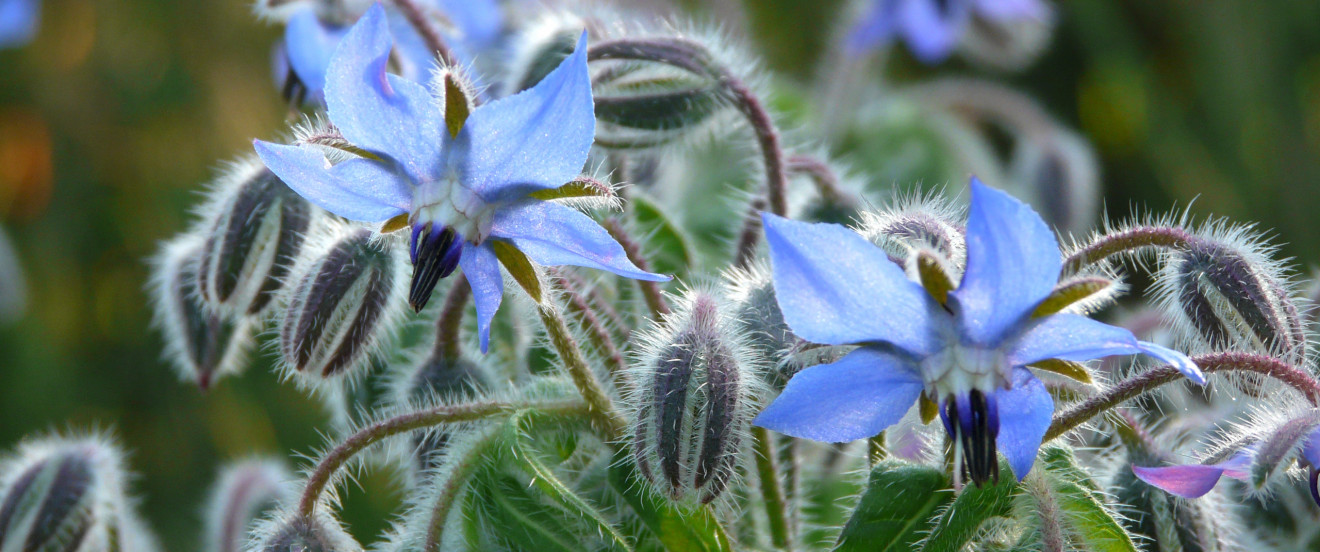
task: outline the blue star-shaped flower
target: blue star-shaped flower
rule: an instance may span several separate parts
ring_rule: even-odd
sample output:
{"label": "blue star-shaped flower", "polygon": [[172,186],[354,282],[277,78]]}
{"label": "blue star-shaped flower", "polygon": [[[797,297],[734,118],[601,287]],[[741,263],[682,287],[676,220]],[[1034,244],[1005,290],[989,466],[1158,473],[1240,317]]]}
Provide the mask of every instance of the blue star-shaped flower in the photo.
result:
{"label": "blue star-shaped flower", "polygon": [[[323,20],[315,4],[310,2],[297,8],[287,19],[284,39],[277,50],[276,75],[285,96],[292,100],[317,104],[325,103],[323,95],[327,70],[336,47],[349,29],[349,25]],[[451,45],[462,60],[469,61],[475,53],[490,47],[502,32],[504,23],[502,12],[495,0],[422,0],[422,7],[442,13],[452,24],[455,43]],[[407,19],[397,12],[389,11],[388,16],[389,25],[394,36],[400,75],[419,83],[426,83],[436,62],[436,53],[431,51],[423,38]]]}
{"label": "blue star-shaped flower", "polygon": [[857,55],[885,44],[898,34],[904,39],[915,56],[924,63],[933,64],[945,60],[957,44],[974,10],[980,16],[998,21],[1013,21],[1027,19],[1043,19],[1049,16],[1050,7],[1041,0],[876,0],[866,17],[860,21],[847,38],[846,47],[851,54]]}
{"label": "blue star-shaped flower", "polygon": [[595,122],[583,33],[575,52],[532,89],[476,107],[454,135],[447,126],[440,102],[419,84],[386,72],[391,50],[391,37],[384,10],[376,4],[347,32],[333,58],[325,81],[328,117],[348,141],[380,159],[358,158],[331,165],[317,149],[255,141],[256,150],[268,167],[293,189],[317,206],[354,221],[381,222],[406,213],[412,229],[413,280],[410,302],[420,311],[438,280],[460,266],[472,286],[477,308],[482,351],[487,350],[490,322],[501,301],[503,283],[493,243],[507,243],[541,265],[573,265],[601,269],[632,278],[664,282],[669,278],[639,270],[627,258],[621,246],[591,218],[562,204],[530,198],[534,191],[558,188],[579,175],[594,139]]}
{"label": "blue star-shaped flower", "polygon": [[39,24],[40,6],[39,0],[0,0],[0,49],[20,46],[30,42],[35,35]]}
{"label": "blue star-shaped flower", "polygon": [[792,378],[781,395],[754,421],[758,425],[797,437],[829,442],[845,442],[873,436],[899,420],[923,392],[939,405],[949,437],[962,442],[960,453],[977,485],[999,474],[996,450],[1004,452],[1019,480],[1030,470],[1055,407],[1043,384],[1024,366],[1047,359],[1083,361],[1111,355],[1146,353],[1171,364],[1198,383],[1205,382],[1199,370],[1185,355],[1135,338],[1129,331],[1066,312],[1033,318],[1033,311],[1054,289],[1061,271],[1060,253],[1053,233],[1030,207],[973,179],[971,207],[967,228],[967,261],[960,285],[948,295],[947,309],[887,258],[886,253],[852,230],[834,224],[807,224],[764,214],[764,224],[772,261],[775,291],[786,322],[799,337],[816,343],[861,346],[835,363],[807,368]]}

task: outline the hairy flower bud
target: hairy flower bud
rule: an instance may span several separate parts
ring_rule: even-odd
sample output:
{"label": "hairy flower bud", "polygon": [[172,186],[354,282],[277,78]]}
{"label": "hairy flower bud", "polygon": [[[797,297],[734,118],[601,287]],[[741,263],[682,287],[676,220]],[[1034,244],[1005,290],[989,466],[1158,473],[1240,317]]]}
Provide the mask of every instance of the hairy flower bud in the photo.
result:
{"label": "hairy flower bud", "polygon": [[[17,455],[0,467],[0,487],[3,491],[0,500],[0,550],[75,552],[117,549],[154,550],[154,539],[137,520],[124,493],[120,453],[102,439],[92,437],[77,439],[52,439],[29,442],[20,447]],[[123,548],[130,543],[139,543],[137,548]]]}
{"label": "hairy flower bud", "polygon": [[[487,378],[485,370],[477,363],[465,357],[454,358],[440,351],[434,351],[416,366],[407,377],[401,378],[396,394],[395,402],[402,405],[448,402],[470,398],[485,387]],[[408,469],[413,482],[421,482],[427,473],[436,469],[451,436],[443,426],[414,433]]]}
{"label": "hairy flower bud", "polygon": [[1099,166],[1094,154],[1084,139],[1066,130],[1055,128],[1041,136],[1021,138],[1015,148],[1011,170],[1024,199],[1038,208],[1043,219],[1051,226],[1062,232],[1082,233],[1090,230],[1100,209]]}
{"label": "hairy flower bud", "polygon": [[539,82],[573,52],[584,25],[582,21],[576,17],[560,12],[553,12],[544,14],[527,24],[512,42],[515,50],[508,74],[509,79],[502,85],[510,94],[531,88]]}
{"label": "hairy flower bud", "polygon": [[284,518],[266,521],[255,531],[255,539],[244,549],[250,552],[361,552],[362,548],[340,525],[337,520],[323,514],[319,514],[311,519],[296,515],[291,515]]}
{"label": "hairy flower bud", "polygon": [[1244,236],[1241,229],[1230,229],[1211,236],[1194,238],[1185,249],[1172,254],[1156,282],[1162,301],[1192,337],[1210,349],[1236,348],[1274,354],[1294,362],[1304,359],[1306,354],[1305,326],[1277,264],[1258,251],[1262,247]]}
{"label": "hairy flower bud", "polygon": [[[725,274],[728,296],[735,309],[733,319],[746,337],[746,344],[770,366],[778,366],[785,361],[790,350],[799,341],[785,321],[777,300],[769,267],[762,262],[743,270],[733,270]],[[766,370],[772,386],[782,388],[790,376],[777,369]]]}
{"label": "hairy flower bud", "polygon": [[279,290],[291,264],[300,250],[317,211],[312,205],[290,189],[261,163],[254,159],[245,161],[223,177],[217,187],[218,197],[209,209],[214,211],[201,256],[198,284],[202,295],[209,304],[231,312],[253,315],[262,312]]}
{"label": "hairy flower bud", "polygon": [[955,267],[961,267],[965,254],[964,232],[961,212],[938,196],[933,195],[918,195],[898,200],[891,208],[877,212],[862,212],[859,232],[888,253],[891,259],[902,264],[916,251],[925,249],[936,253]]}
{"label": "hairy flower bud", "polygon": [[242,316],[232,316],[205,308],[197,289],[199,256],[204,244],[200,236],[186,234],[164,244],[154,261],[151,288],[156,323],[165,338],[164,353],[184,379],[192,380],[205,389],[222,376],[241,371],[246,361],[246,352],[251,342],[252,322]]}
{"label": "hairy flower bud", "polygon": [[279,326],[279,348],[284,366],[290,371],[315,379],[344,375],[365,364],[393,331],[407,290],[405,265],[388,243],[375,243],[371,232],[363,228],[330,232],[327,246],[319,248],[296,266],[292,272],[287,305]]}
{"label": "hairy flower bud", "polygon": [[688,293],[672,316],[655,328],[647,339],[647,350],[632,368],[631,404],[635,409],[633,452],[640,471],[656,489],[673,500],[709,503],[721,495],[734,475],[756,401],[757,378],[746,355],[741,336],[724,321],[715,300],[708,294],[698,291]]}
{"label": "hairy flower bud", "polygon": [[971,17],[958,52],[969,61],[1003,71],[1016,71],[1024,69],[1037,59],[1049,44],[1053,32],[1054,18],[1053,13],[1047,10],[1040,17],[1007,18],[987,17],[978,14]]}
{"label": "hairy flower bud", "polygon": [[616,64],[598,70],[593,81],[593,96],[597,121],[597,143],[607,148],[634,149],[664,145],[698,130],[729,104],[720,83],[708,77],[657,64],[642,66],[631,64]]}
{"label": "hairy flower bud", "polygon": [[289,485],[294,479],[281,462],[274,460],[260,460],[255,459],[239,462],[225,468],[212,492],[205,518],[205,529],[202,549],[208,552],[240,552],[246,541],[246,536],[254,521],[264,517],[282,503],[293,498],[292,489]]}

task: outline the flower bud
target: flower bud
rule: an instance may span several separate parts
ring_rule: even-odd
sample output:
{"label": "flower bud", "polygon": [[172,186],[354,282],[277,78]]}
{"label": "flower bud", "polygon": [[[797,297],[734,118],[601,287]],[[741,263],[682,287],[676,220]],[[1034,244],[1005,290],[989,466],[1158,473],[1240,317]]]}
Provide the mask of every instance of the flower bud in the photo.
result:
{"label": "flower bud", "polygon": [[1073,133],[1060,129],[1055,129],[1040,136],[1020,139],[1015,149],[1011,170],[1024,199],[1036,207],[1049,226],[1063,232],[1084,233],[1092,228],[1099,209],[1100,195],[1098,162],[1086,141]]}
{"label": "flower bud", "polygon": [[883,211],[862,213],[859,232],[888,253],[891,259],[902,264],[917,250],[929,250],[943,258],[950,267],[961,267],[965,254],[964,232],[961,212],[944,201],[939,195],[915,195],[899,201],[892,207]]}
{"label": "flower bud", "polygon": [[552,71],[565,59],[573,53],[583,28],[583,22],[578,18],[559,13],[548,13],[527,24],[524,29],[512,42],[515,47],[509,78],[503,85],[510,95],[533,87]]}
{"label": "flower bud", "polygon": [[373,243],[373,233],[363,228],[329,232],[327,245],[319,248],[296,266],[291,275],[288,302],[279,325],[279,348],[283,365],[290,371],[315,379],[344,375],[365,364],[393,331],[406,291],[407,270],[403,262],[388,243]]}
{"label": "flower bud", "polygon": [[338,521],[325,514],[318,514],[311,519],[295,515],[263,523],[256,532],[256,537],[245,550],[251,552],[361,552],[362,548],[340,525]]}
{"label": "flower bud", "polygon": [[[762,263],[757,263],[747,269],[727,272],[725,276],[729,299],[733,303],[735,311],[733,319],[745,336],[747,345],[770,366],[778,366],[785,360],[788,353],[798,340],[786,323],[777,300],[769,267]],[[781,387],[787,382],[788,376],[775,369],[766,371],[772,386]]]}
{"label": "flower bud", "polygon": [[56,438],[26,443],[20,447],[17,455],[0,467],[3,495],[0,499],[0,550],[20,550],[69,552],[120,548],[131,540],[148,543],[148,547],[135,550],[151,550],[154,540],[137,522],[132,527],[122,526],[122,520],[134,516],[124,495],[122,470],[119,452],[99,438],[67,439]]}
{"label": "flower bud", "polygon": [[1232,241],[1243,241],[1239,231],[1229,231],[1224,240],[1215,236],[1194,238],[1184,250],[1173,253],[1156,283],[1163,301],[1193,337],[1210,349],[1238,348],[1278,355],[1293,362],[1304,360],[1306,353],[1305,324],[1275,263],[1252,249],[1260,246],[1249,242],[1246,247],[1236,246]]}
{"label": "flower bud", "polygon": [[246,361],[246,353],[251,341],[252,323],[244,317],[231,316],[206,309],[197,290],[197,269],[204,240],[199,236],[187,234],[165,243],[153,263],[151,289],[156,323],[165,338],[164,353],[184,379],[196,382],[201,388],[206,389],[217,379],[225,375],[240,372]]}
{"label": "flower bud", "polygon": [[219,197],[210,208],[214,213],[201,255],[198,283],[202,295],[209,304],[230,312],[254,315],[262,312],[279,290],[291,264],[298,254],[316,214],[315,208],[287,186],[259,162],[249,160],[238,166],[217,185]]}
{"label": "flower bud", "polygon": [[634,149],[663,145],[688,135],[700,128],[729,104],[719,83],[709,78],[658,64],[649,64],[644,67],[628,65],[612,65],[595,73],[593,93],[597,123],[597,143],[607,148]]}
{"label": "flower bud", "polygon": [[988,17],[978,14],[971,17],[959,48],[959,53],[969,61],[1001,71],[1018,71],[1024,69],[1037,59],[1049,44],[1054,28],[1054,14],[1047,9],[1037,17],[1016,17],[1012,18]]}
{"label": "flower bud", "polygon": [[[418,404],[455,401],[474,397],[486,384],[486,372],[479,364],[465,357],[454,358],[439,351],[434,351],[417,365],[408,377],[402,380],[395,399],[398,404]],[[451,436],[442,426],[424,431],[416,432],[413,438],[409,466],[412,481],[421,482],[425,474],[436,469]]]}
{"label": "flower bud", "polygon": [[295,479],[279,461],[254,459],[240,462],[225,468],[212,493],[205,518],[205,538],[201,549],[211,552],[240,552],[254,521],[272,512],[280,504],[293,498],[292,488],[288,484]]}
{"label": "flower bud", "polygon": [[757,377],[739,334],[722,318],[715,300],[708,294],[698,291],[689,293],[674,312],[647,337],[646,351],[632,368],[631,404],[635,409],[634,454],[639,470],[657,490],[673,500],[708,503],[720,496],[734,476],[756,402]]}

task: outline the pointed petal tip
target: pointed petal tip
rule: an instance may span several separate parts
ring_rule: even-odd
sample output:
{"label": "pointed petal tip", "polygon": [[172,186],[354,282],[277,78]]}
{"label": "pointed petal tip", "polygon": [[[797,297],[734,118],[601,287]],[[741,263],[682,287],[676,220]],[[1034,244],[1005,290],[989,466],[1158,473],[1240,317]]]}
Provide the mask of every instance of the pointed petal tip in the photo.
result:
{"label": "pointed petal tip", "polygon": [[1207,494],[1213,489],[1225,471],[1221,468],[1215,466],[1197,465],[1182,465],[1159,467],[1147,467],[1132,465],[1131,468],[1136,476],[1143,481],[1176,496],[1189,499],[1198,498]]}
{"label": "pointed petal tip", "polygon": [[1149,356],[1153,357],[1174,367],[1189,380],[1203,387],[1207,383],[1204,374],[1191,358],[1181,352],[1152,343],[1138,340],[1138,347],[1141,352]]}

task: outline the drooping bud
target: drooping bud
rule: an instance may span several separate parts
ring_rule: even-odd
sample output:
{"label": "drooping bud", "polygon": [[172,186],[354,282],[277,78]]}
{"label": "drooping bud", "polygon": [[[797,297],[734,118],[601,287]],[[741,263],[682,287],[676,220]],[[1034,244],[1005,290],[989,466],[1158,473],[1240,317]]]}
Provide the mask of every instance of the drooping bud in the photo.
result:
{"label": "drooping bud", "polygon": [[67,552],[116,549],[128,543],[130,538],[149,547],[136,550],[152,550],[154,538],[136,523],[131,527],[125,527],[122,520],[135,517],[124,494],[124,476],[119,452],[102,439],[92,437],[79,439],[56,438],[31,442],[21,445],[16,456],[1,467],[3,496],[0,500],[0,549]]}
{"label": "drooping bud", "polygon": [[279,290],[317,214],[317,210],[256,160],[248,160],[236,167],[215,186],[219,196],[208,209],[214,213],[202,252],[198,277],[199,288],[208,304],[230,312],[254,315],[263,311]]}
{"label": "drooping bud", "polygon": [[673,315],[652,330],[647,339],[647,351],[631,369],[632,384],[630,404],[635,408],[633,450],[639,470],[659,492],[674,500],[708,503],[719,497],[734,475],[756,401],[758,380],[739,333],[723,320],[715,299],[704,292],[693,291],[683,299]]}
{"label": "drooping bud", "polygon": [[595,72],[593,83],[593,96],[597,121],[597,143],[603,147],[628,150],[664,145],[700,129],[730,104],[720,83],[705,75],[698,75],[660,64],[611,64]]}
{"label": "drooping bud", "polygon": [[[1181,323],[1191,336],[1210,349],[1220,350],[1228,348],[1251,350],[1279,356],[1293,362],[1299,362],[1306,357],[1305,323],[1301,317],[1276,263],[1257,251],[1261,246],[1245,236],[1243,230],[1228,230],[1223,240],[1216,236],[1193,238],[1185,249],[1171,254],[1157,281],[1157,289],[1163,303]],[[1234,243],[1246,242],[1245,248]]]}
{"label": "drooping bud", "polygon": [[1011,170],[1024,198],[1037,208],[1048,225],[1063,232],[1083,233],[1090,230],[1100,209],[1099,165],[1088,143],[1082,138],[1063,129],[1053,128],[1050,132],[1021,138],[1015,148]]}
{"label": "drooping bud", "polygon": [[963,226],[963,216],[959,210],[947,203],[938,194],[917,195],[897,201],[891,208],[878,212],[862,212],[859,232],[888,253],[891,259],[902,264],[917,250],[929,250],[943,258],[950,268],[961,268],[965,254],[965,242]]}
{"label": "drooping bud", "polygon": [[[763,359],[768,367],[777,367],[785,360],[792,347],[799,341],[785,321],[777,300],[769,267],[764,263],[757,263],[748,268],[726,272],[725,277],[728,297],[735,309],[733,319],[746,337],[746,344]],[[776,369],[765,370],[773,387],[782,388],[791,375]]]}
{"label": "drooping bud", "polygon": [[241,371],[247,359],[246,354],[251,342],[252,322],[245,317],[228,315],[205,308],[198,291],[198,267],[204,239],[199,236],[186,234],[164,244],[153,262],[153,274],[150,286],[156,322],[165,339],[164,353],[183,379],[194,381],[204,390],[220,377]]}
{"label": "drooping bud", "polygon": [[0,326],[18,320],[26,310],[27,292],[23,273],[16,250],[11,243],[3,228],[0,228]]}
{"label": "drooping bud", "polygon": [[1025,17],[989,17],[974,11],[959,46],[959,53],[970,61],[1002,71],[1016,71],[1024,69],[1037,59],[1049,44],[1053,30],[1055,16],[1045,2],[1038,2],[1040,13]]}
{"label": "drooping bud", "polygon": [[371,231],[363,229],[341,229],[329,233],[326,245],[316,249],[296,266],[291,274],[288,302],[279,325],[279,348],[283,365],[290,371],[303,375],[312,380],[342,376],[365,364],[394,330],[406,288],[406,268],[389,243],[374,243]]}
{"label": "drooping bud", "polygon": [[318,510],[318,514],[310,519],[302,516],[292,515],[263,522],[256,532],[256,538],[244,549],[248,552],[360,552],[364,549],[345,531],[336,520]]}
{"label": "drooping bud", "polygon": [[280,461],[252,459],[240,462],[225,468],[212,492],[205,518],[205,529],[202,549],[208,552],[240,552],[247,539],[247,535],[255,520],[262,518],[273,512],[277,506],[293,497],[291,483],[295,480]]}
{"label": "drooping bud", "polygon": [[508,79],[503,85],[510,95],[533,87],[552,71],[566,58],[573,53],[583,28],[583,22],[578,18],[562,13],[547,13],[525,26],[524,30],[511,42],[516,46]]}

